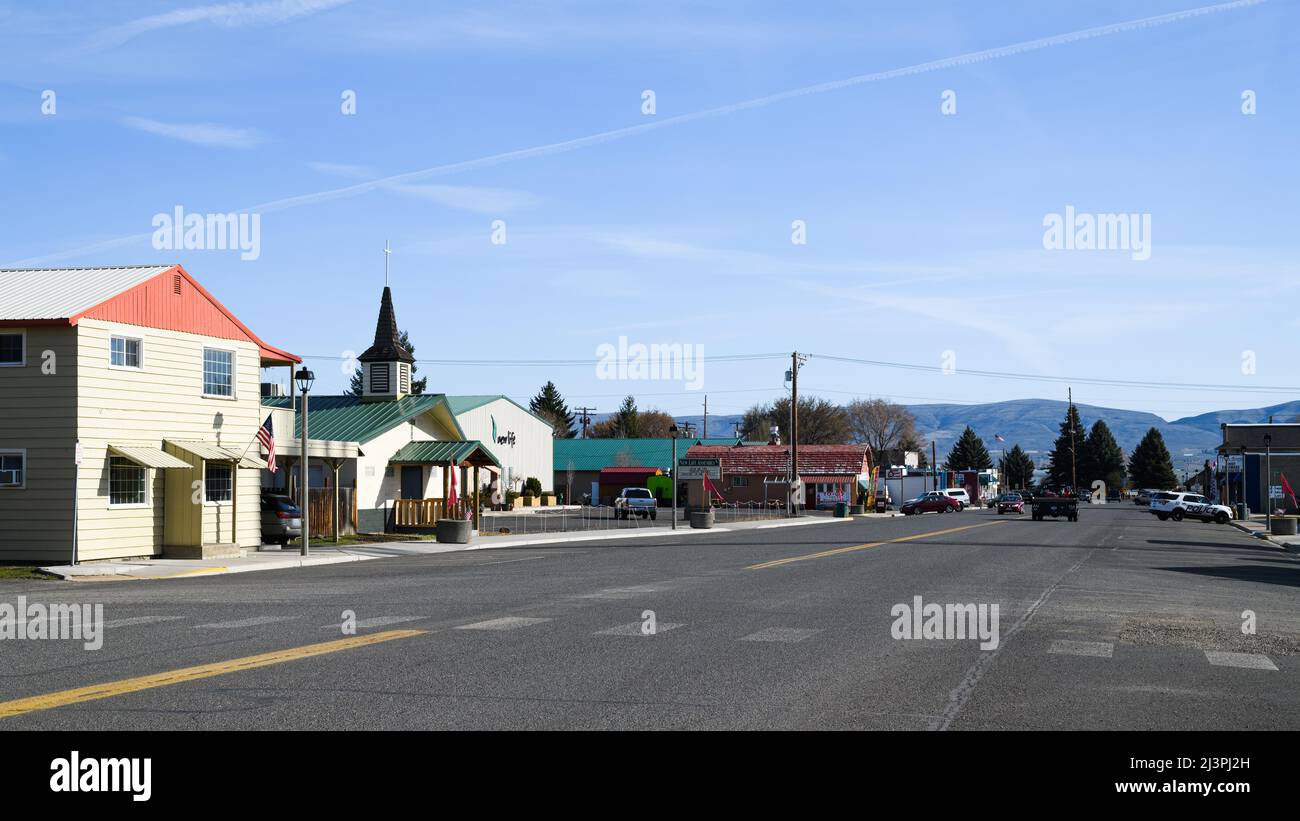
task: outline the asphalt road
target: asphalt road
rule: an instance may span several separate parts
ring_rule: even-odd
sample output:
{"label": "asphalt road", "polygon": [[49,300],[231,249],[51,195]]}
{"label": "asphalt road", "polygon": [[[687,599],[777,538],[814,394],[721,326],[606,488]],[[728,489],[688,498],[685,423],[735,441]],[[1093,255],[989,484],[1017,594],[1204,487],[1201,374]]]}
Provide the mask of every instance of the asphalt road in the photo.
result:
{"label": "asphalt road", "polygon": [[[1084,506],[1078,524],[995,515],[987,510],[710,534],[470,552],[172,581],[0,582],[0,601],[101,603],[108,624],[102,649],[90,651],[75,641],[0,640],[0,729],[842,728],[857,729],[1300,729],[1300,562],[1227,526],[1157,521],[1132,505]],[[999,606],[998,647],[981,650],[979,639],[896,639],[892,609],[919,596],[927,603]],[[355,637],[339,629],[346,610],[359,620]],[[1243,610],[1255,613],[1256,634],[1242,634]],[[656,633],[642,634],[645,611],[653,611]],[[321,653],[317,645],[345,639],[353,643]],[[153,674],[164,679],[100,686]]]}

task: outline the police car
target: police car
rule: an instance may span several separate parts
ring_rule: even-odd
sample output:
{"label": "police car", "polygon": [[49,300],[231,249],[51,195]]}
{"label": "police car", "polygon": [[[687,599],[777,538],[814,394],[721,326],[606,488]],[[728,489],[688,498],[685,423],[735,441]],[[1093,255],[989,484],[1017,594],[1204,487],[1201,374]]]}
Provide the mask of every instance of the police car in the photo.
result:
{"label": "police car", "polygon": [[1170,519],[1180,521],[1184,518],[1191,518],[1206,522],[1213,522],[1226,525],[1232,518],[1231,508],[1213,503],[1204,496],[1194,493],[1161,491],[1151,493],[1150,512],[1162,521]]}

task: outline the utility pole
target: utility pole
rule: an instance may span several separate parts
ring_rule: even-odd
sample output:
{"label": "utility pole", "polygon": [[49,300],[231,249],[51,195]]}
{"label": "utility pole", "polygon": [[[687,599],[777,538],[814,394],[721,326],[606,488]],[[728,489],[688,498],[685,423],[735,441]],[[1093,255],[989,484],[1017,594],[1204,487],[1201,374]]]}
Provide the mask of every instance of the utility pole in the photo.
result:
{"label": "utility pole", "polygon": [[581,413],[582,438],[588,438],[587,435],[590,419],[589,414],[591,412],[595,412],[597,408],[591,407],[578,407],[574,409]]}
{"label": "utility pole", "polygon": [[[794,493],[793,487],[799,480],[798,447],[798,401],[797,384],[799,368],[804,358],[795,351],[792,355],[791,380],[791,428],[790,432],[792,497]],[[796,514],[794,498],[792,499],[791,511]]]}
{"label": "utility pole", "polygon": [[702,438],[707,439],[708,437],[708,429],[707,425],[708,415],[708,399],[707,395],[704,395],[704,404],[703,427],[703,434]]}

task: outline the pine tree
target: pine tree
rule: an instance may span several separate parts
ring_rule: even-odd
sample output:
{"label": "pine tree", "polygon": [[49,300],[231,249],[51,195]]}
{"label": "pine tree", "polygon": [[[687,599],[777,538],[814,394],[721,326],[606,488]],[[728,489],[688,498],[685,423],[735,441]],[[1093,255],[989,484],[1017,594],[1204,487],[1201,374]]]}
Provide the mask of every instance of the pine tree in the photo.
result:
{"label": "pine tree", "polygon": [[1059,435],[1055,442],[1048,466],[1048,484],[1058,487],[1073,486],[1076,472],[1080,481],[1085,480],[1083,473],[1076,471],[1077,463],[1085,435],[1076,407],[1072,403],[1068,408],[1065,420],[1061,423]]}
{"label": "pine tree", "polygon": [[1135,487],[1151,489],[1172,489],[1178,484],[1169,452],[1157,427],[1152,427],[1135,448],[1129,462],[1129,474]]}
{"label": "pine tree", "polygon": [[948,456],[945,465],[947,470],[987,469],[992,467],[993,463],[983,442],[975,433],[971,427],[967,426],[953,447]]}
{"label": "pine tree", "polygon": [[[351,377],[348,395],[357,396],[364,396],[363,371],[363,366],[358,365]],[[417,380],[413,377],[418,371],[417,365],[413,363],[411,367],[412,380],[410,394],[415,395],[422,395],[427,388],[427,377]],[[399,344],[414,356],[415,348],[408,335],[407,331],[403,330],[399,333]]]}
{"label": "pine tree", "polygon": [[999,465],[1008,487],[1015,489],[1027,488],[1032,484],[1034,468],[1033,461],[1017,443],[1000,461]]}
{"label": "pine tree", "polygon": [[616,438],[636,438],[640,436],[639,413],[634,397],[630,395],[625,398],[613,419]]}
{"label": "pine tree", "polygon": [[1113,489],[1117,490],[1123,486],[1125,473],[1123,451],[1103,420],[1098,420],[1094,424],[1088,434],[1080,451],[1080,470],[1079,475],[1080,485],[1085,488],[1091,488],[1094,481],[1104,482],[1106,491]]}
{"label": "pine tree", "polygon": [[552,425],[554,438],[572,439],[577,435],[574,426],[575,416],[569,409],[558,390],[550,380],[541,389],[538,394],[531,399],[529,407],[531,411]]}

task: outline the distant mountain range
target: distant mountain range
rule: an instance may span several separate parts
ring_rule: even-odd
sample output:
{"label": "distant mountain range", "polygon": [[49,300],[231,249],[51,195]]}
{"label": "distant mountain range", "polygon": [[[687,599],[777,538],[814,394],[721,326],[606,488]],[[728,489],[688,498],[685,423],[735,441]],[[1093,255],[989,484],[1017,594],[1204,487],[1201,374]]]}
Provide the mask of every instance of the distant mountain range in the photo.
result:
{"label": "distant mountain range", "polygon": [[[983,440],[996,460],[998,449],[1017,445],[1044,458],[1052,448],[1068,405],[1060,400],[1028,399],[972,405],[944,404],[906,405],[916,419],[918,433],[926,443],[934,440],[939,458],[943,459],[966,425],[970,425]],[[1103,419],[1125,451],[1129,453],[1152,426],[1160,430],[1177,467],[1184,454],[1188,452],[1196,454],[1199,463],[1203,451],[1212,450],[1221,442],[1220,423],[1264,423],[1272,416],[1276,422],[1294,422],[1300,418],[1300,399],[1263,408],[1215,411],[1170,421],[1150,413],[1078,404],[1084,434],[1097,419]],[[714,437],[731,435],[742,415],[709,415],[707,432]],[[695,426],[697,436],[703,436],[703,416],[678,416],[678,423],[689,422]],[[995,435],[1002,435],[1006,444],[996,442]]]}

